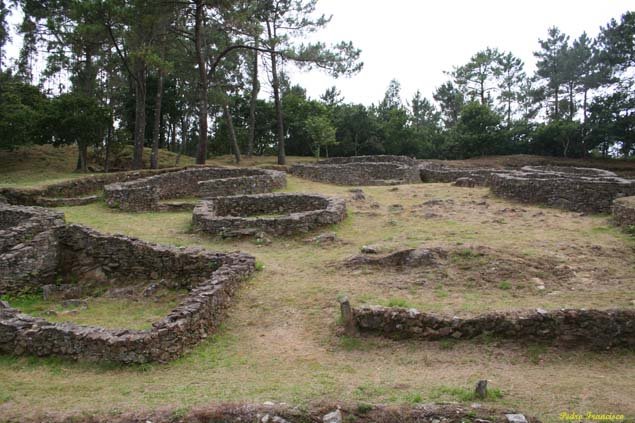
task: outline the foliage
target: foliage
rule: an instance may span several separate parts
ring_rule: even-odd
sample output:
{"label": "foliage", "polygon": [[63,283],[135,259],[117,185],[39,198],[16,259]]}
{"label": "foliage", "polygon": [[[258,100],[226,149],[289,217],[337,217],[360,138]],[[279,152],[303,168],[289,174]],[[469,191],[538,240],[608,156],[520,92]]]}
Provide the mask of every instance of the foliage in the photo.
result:
{"label": "foliage", "polygon": [[12,149],[21,145],[32,143],[38,143],[42,141],[42,132],[39,124],[45,114],[47,100],[43,93],[35,86],[23,82],[9,73],[0,73],[0,149]]}

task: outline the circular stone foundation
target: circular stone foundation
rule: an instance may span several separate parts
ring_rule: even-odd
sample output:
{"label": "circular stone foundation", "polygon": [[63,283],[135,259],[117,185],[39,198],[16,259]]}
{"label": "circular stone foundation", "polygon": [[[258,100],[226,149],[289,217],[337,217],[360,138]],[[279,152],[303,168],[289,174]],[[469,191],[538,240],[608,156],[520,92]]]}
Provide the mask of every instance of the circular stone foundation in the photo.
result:
{"label": "circular stone foundation", "polygon": [[380,155],[376,156],[360,156],[331,158],[312,164],[299,164],[291,167],[290,173],[296,176],[315,181],[343,185],[386,185],[409,184],[421,182],[417,160],[404,156],[391,156]]}
{"label": "circular stone foundation", "polygon": [[581,212],[600,212],[607,213],[611,211],[613,200],[620,197],[635,195],[635,180],[621,178],[612,172],[604,170],[591,168],[544,166],[525,166],[521,170],[507,173],[497,173],[492,175],[491,184],[492,192],[498,196],[527,203],[536,203]]}
{"label": "circular stone foundation", "polygon": [[111,207],[129,211],[161,210],[162,206],[159,201],[187,197],[198,197],[207,198],[219,196],[266,193],[286,187],[286,176],[284,172],[264,169],[203,167],[201,168],[190,168],[179,171],[157,175],[128,182],[111,184],[104,187],[104,191],[106,203]]}
{"label": "circular stone foundation", "polygon": [[337,223],[343,220],[346,214],[346,207],[343,199],[315,194],[283,193],[219,197],[202,201],[193,211],[193,226],[197,230],[227,237],[246,235],[253,235],[259,232],[264,232],[275,235],[288,235],[300,232],[306,232],[318,227]]}

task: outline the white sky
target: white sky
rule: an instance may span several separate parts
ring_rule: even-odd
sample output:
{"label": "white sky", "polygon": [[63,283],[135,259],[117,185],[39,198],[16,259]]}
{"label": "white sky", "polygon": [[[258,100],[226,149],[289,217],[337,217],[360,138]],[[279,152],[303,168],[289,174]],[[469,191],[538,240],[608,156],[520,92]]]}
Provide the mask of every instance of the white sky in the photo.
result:
{"label": "white sky", "polygon": [[[349,40],[362,50],[363,71],[352,77],[335,80],[317,70],[303,73],[289,69],[293,83],[298,83],[307,89],[309,96],[316,98],[332,85],[336,85],[348,102],[371,104],[381,100],[390,80],[395,77],[401,84],[404,100],[409,100],[418,88],[430,99],[435,89],[449,78],[442,73],[467,62],[474,53],[489,46],[512,52],[525,62],[527,73],[533,72],[535,60],[532,53],[539,49],[538,38],[546,38],[548,27],[557,26],[573,39],[585,31],[592,37],[612,18],[619,19],[624,12],[635,9],[635,0],[429,0],[318,0],[318,12],[333,16],[331,23],[312,37],[327,43]],[[14,36],[14,42],[7,53],[14,59],[19,48],[18,37]],[[15,24],[20,19],[15,12],[10,20]]]}
{"label": "white sky", "polygon": [[624,12],[635,9],[635,0],[429,0],[319,0],[319,12],[333,15],[331,23],[315,37],[327,43],[342,40],[352,40],[355,46],[362,49],[363,71],[352,77],[335,80],[317,71],[303,74],[292,72],[292,81],[304,86],[310,96],[316,98],[332,85],[336,85],[348,102],[368,104],[381,101],[390,80],[395,77],[401,84],[403,100],[409,100],[417,89],[430,99],[435,89],[449,78],[442,72],[466,63],[474,53],[489,46],[512,52],[524,61],[528,72],[533,72],[535,60],[532,53],[539,49],[538,38],[546,38],[548,27],[555,26],[575,39],[585,30],[592,38],[596,36],[600,26],[604,26],[612,18],[618,20]]}

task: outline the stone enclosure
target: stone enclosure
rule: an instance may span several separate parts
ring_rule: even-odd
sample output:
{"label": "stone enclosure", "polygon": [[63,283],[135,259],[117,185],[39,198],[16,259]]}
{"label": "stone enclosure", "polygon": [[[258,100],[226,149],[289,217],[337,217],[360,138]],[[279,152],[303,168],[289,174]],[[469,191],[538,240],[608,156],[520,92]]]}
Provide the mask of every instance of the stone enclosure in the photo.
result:
{"label": "stone enclosure", "polygon": [[255,269],[255,258],[241,253],[218,253],[200,249],[162,246],[119,235],[105,235],[79,225],[65,225],[61,215],[37,208],[21,208],[1,204],[0,261],[3,265],[0,289],[2,293],[15,295],[27,292],[39,292],[45,284],[74,281],[94,286],[122,286],[144,282],[158,282],[170,288],[184,288],[189,290],[188,296],[164,318],[153,324],[150,330],[113,330],[67,323],[54,323],[22,314],[5,302],[0,302],[0,352],[17,355],[59,356],[96,361],[109,361],[125,363],[163,362],[174,359],[203,339],[218,326],[235,290]]}
{"label": "stone enclosure", "polygon": [[41,188],[0,188],[0,196],[5,197],[8,203],[16,205],[51,207],[80,205],[98,201],[101,197],[99,193],[106,184],[121,183],[156,175],[179,171],[184,168],[166,168],[153,170],[140,170],[101,174],[51,184]]}
{"label": "stone enclosure", "polygon": [[361,156],[332,158],[323,160],[313,164],[298,164],[290,167],[290,173],[299,177],[315,181],[343,185],[351,185],[355,186],[366,185],[390,185],[419,183],[420,179],[417,160],[404,156],[389,156],[380,155],[376,156]]}
{"label": "stone enclosure", "polygon": [[108,206],[128,211],[146,211],[163,209],[161,200],[189,197],[198,197],[207,198],[220,196],[263,193],[286,187],[286,176],[283,172],[264,169],[222,168],[208,167],[200,167],[162,174],[123,183],[110,184],[104,187],[105,199]]}
{"label": "stone enclosure", "polygon": [[321,226],[338,223],[346,217],[346,205],[343,199],[315,194],[277,193],[269,194],[218,197],[202,201],[193,211],[193,225],[196,230],[226,237],[245,235],[251,235],[263,232],[275,235],[288,235],[300,232],[306,232]]}
{"label": "stone enclosure", "polygon": [[492,176],[490,187],[493,193],[501,197],[527,203],[537,203],[580,212],[610,212],[614,200],[621,197],[635,195],[635,180],[620,178],[615,173],[604,170],[588,168],[544,166],[525,166],[519,171],[504,173],[497,173]]}

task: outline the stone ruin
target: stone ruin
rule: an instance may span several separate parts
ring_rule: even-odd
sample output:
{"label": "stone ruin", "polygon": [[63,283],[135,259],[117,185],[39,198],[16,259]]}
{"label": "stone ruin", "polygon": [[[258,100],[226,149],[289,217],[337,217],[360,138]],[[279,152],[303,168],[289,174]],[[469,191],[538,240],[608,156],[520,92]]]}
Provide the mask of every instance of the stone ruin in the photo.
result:
{"label": "stone ruin", "polygon": [[630,197],[625,197],[614,200],[612,210],[614,223],[619,226],[625,228],[635,228],[635,195]]}
{"label": "stone ruin", "polygon": [[128,182],[111,184],[104,187],[105,199],[108,206],[128,211],[154,211],[172,208],[168,205],[160,204],[161,200],[189,197],[199,197],[206,198],[222,196],[245,194],[256,194],[269,192],[286,187],[286,173],[278,171],[263,169],[233,168],[201,167],[182,170],[148,177]]}
{"label": "stone ruin", "polygon": [[591,349],[604,350],[616,347],[635,348],[635,310],[623,309],[609,310],[565,309],[549,311],[538,309],[534,311],[517,311],[488,313],[466,318],[425,313],[413,309],[366,306],[353,309],[352,314],[353,323],[359,331],[400,339],[411,338],[423,340],[436,340],[445,338],[458,339],[470,339],[482,335],[486,335],[504,339],[550,342],[560,346],[571,347],[586,347]]}
{"label": "stone ruin", "polygon": [[355,186],[366,185],[390,185],[420,183],[420,179],[417,160],[404,156],[377,155],[373,156],[340,157],[327,159],[311,164],[295,164],[290,169],[290,173],[296,176],[314,181],[343,185],[351,185]]}
{"label": "stone ruin", "polygon": [[52,184],[37,188],[0,188],[0,196],[4,196],[9,204],[17,205],[51,207],[83,205],[98,201],[101,197],[100,191],[108,184],[126,182],[155,175],[163,174],[183,170],[183,168],[166,168],[152,170],[148,169],[122,172],[99,174]]}
{"label": "stone ruin", "polygon": [[164,318],[156,322],[147,330],[109,329],[65,323],[53,323],[23,314],[5,302],[0,302],[0,352],[16,355],[58,356],[95,361],[108,361],[126,363],[165,362],[176,358],[206,337],[218,326],[235,290],[255,270],[255,258],[242,253],[220,253],[199,249],[162,246],[123,236],[102,234],[80,225],[66,225],[61,214],[38,208],[0,205],[0,260],[1,266],[0,293],[15,295],[40,292],[45,284],[57,284],[61,279],[68,282],[96,284],[104,286],[134,284],[140,281],[159,282],[170,288],[184,288],[189,290],[187,297]]}
{"label": "stone ruin", "polygon": [[615,173],[605,170],[589,168],[552,166],[524,166],[521,170],[507,173],[497,173],[492,176],[490,187],[493,193],[501,197],[526,203],[533,203],[542,204],[579,212],[604,213],[610,212],[614,200],[621,197],[635,195],[635,180],[620,178]]}
{"label": "stone ruin", "polygon": [[464,183],[459,182],[456,186],[489,186],[491,182],[493,175],[497,173],[506,173],[510,170],[490,168],[464,167],[461,168],[449,166],[441,163],[429,161],[422,161],[419,166],[420,180],[426,183],[455,183],[460,180],[465,181]]}
{"label": "stone ruin", "polygon": [[291,193],[276,193],[270,194],[217,197],[209,200],[205,200],[195,207],[193,214],[193,225],[196,230],[226,237],[246,235],[254,235],[263,232],[274,235],[288,235],[300,232],[306,232],[321,226],[335,224],[343,220],[346,215],[346,205],[344,200],[334,197],[330,197],[317,194]]}

